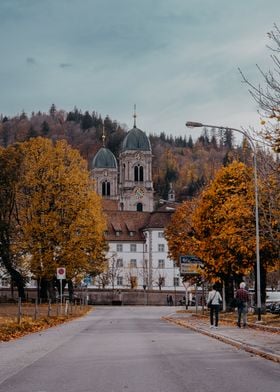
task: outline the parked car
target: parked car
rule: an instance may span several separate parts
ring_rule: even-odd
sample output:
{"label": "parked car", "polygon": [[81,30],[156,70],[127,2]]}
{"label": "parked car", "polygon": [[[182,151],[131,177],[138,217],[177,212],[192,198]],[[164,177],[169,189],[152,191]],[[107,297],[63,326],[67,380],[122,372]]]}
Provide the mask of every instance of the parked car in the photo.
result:
{"label": "parked car", "polygon": [[276,314],[280,314],[280,292],[278,291],[271,291],[267,292],[266,303],[266,311],[270,313]]}

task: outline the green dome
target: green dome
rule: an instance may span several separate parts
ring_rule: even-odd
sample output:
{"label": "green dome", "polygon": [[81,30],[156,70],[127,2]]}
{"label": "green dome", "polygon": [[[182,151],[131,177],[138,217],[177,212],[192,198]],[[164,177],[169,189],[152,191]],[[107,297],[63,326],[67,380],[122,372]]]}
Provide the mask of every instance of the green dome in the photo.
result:
{"label": "green dome", "polygon": [[151,151],[151,147],[149,139],[143,131],[139,129],[136,126],[130,130],[126,136],[123,142],[122,149],[125,150],[134,150]]}
{"label": "green dome", "polygon": [[108,149],[104,147],[102,147],[96,154],[92,162],[92,168],[117,168],[117,161],[115,157],[112,152]]}

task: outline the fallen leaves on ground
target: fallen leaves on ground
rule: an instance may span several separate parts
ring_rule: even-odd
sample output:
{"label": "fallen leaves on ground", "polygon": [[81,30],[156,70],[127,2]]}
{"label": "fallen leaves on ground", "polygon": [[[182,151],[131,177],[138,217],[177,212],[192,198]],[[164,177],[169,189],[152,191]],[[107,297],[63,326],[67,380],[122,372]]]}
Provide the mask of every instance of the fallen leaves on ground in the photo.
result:
{"label": "fallen leaves on ground", "polygon": [[63,323],[74,319],[80,317],[93,308],[85,307],[79,314],[75,315],[51,317],[43,317],[38,320],[34,320],[30,317],[23,317],[20,323],[12,320],[1,318],[0,323],[0,342],[9,341],[21,337],[30,333],[37,332]]}

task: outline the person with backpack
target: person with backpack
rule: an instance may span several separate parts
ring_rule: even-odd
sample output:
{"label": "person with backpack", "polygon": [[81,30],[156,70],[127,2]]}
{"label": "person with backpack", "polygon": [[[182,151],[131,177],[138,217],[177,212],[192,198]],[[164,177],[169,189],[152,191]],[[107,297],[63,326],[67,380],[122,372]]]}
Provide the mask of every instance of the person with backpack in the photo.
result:
{"label": "person with backpack", "polygon": [[[208,294],[207,302],[207,306],[210,310],[210,328],[218,328],[219,315],[220,305],[222,303],[222,299],[221,295],[217,290],[217,286],[218,285],[214,284],[212,289]],[[215,326],[214,323],[214,314],[215,316]]]}
{"label": "person with backpack", "polygon": [[241,327],[241,317],[242,319],[243,327],[245,328],[247,324],[248,302],[249,304],[249,294],[247,290],[245,289],[246,285],[244,282],[241,282],[239,286],[240,287],[236,292],[235,298],[236,300],[237,310],[238,314],[237,325],[240,329]]}

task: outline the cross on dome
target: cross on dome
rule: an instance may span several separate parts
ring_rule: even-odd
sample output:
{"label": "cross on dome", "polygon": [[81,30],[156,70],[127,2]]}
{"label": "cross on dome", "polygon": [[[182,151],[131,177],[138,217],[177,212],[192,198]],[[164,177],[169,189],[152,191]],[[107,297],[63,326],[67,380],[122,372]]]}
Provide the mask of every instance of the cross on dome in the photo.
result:
{"label": "cross on dome", "polygon": [[134,104],[134,115],[133,113],[134,121],[134,128],[136,128],[136,116],[137,118],[136,109],[136,104]]}
{"label": "cross on dome", "polygon": [[104,124],[103,122],[102,136],[103,147],[105,147],[105,140],[106,138],[105,133],[105,129]]}

